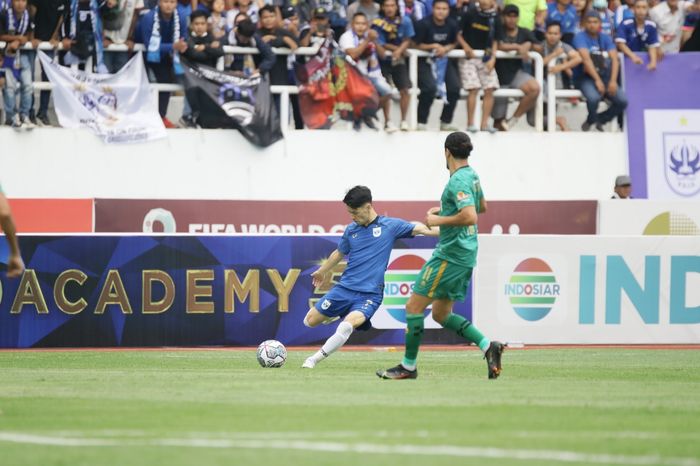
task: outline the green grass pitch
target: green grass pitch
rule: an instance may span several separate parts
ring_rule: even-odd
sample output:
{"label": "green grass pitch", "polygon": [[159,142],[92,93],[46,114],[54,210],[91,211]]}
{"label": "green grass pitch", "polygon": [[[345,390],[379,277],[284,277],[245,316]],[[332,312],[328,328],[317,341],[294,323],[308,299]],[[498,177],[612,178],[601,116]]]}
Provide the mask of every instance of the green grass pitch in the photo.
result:
{"label": "green grass pitch", "polygon": [[418,380],[380,381],[373,372],[396,363],[401,353],[341,351],[312,370],[299,369],[308,352],[291,351],[285,367],[265,370],[257,365],[254,351],[90,351],[0,352],[0,463],[4,466],[41,465],[169,465],[423,465],[556,465],[563,464],[700,465],[700,350],[587,348],[510,350],[503,355],[504,374],[496,381],[487,380],[485,363],[477,351],[425,351],[420,354]]}

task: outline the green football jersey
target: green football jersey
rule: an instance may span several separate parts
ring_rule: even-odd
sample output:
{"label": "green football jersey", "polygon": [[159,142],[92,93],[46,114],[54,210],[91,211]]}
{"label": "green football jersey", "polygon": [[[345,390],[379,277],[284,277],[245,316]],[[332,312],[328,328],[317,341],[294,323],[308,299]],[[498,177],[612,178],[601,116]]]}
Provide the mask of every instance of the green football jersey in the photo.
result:
{"label": "green football jersey", "polygon": [[[454,216],[462,209],[468,206],[475,206],[478,213],[483,195],[478,175],[469,165],[459,169],[452,174],[442,194],[440,216]],[[478,247],[477,235],[478,231],[477,225],[469,226],[440,226],[439,242],[434,252],[435,256],[452,263],[469,267],[475,267]]]}

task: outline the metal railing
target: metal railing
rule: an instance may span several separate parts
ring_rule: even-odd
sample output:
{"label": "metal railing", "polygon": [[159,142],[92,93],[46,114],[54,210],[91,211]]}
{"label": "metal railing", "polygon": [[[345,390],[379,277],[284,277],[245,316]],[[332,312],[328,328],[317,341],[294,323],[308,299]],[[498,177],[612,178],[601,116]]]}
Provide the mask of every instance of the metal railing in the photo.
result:
{"label": "metal railing", "polygon": [[[417,101],[420,91],[418,85],[418,58],[432,56],[427,52],[408,48],[409,68],[409,74],[412,85],[410,92],[409,124],[411,129],[415,129],[417,125]],[[530,51],[529,56],[533,61],[535,73],[534,77],[541,89],[535,107],[535,127],[537,131],[543,131],[543,57],[537,53]],[[280,117],[283,122],[289,122],[289,95],[300,93],[297,85],[274,85],[270,87],[272,93],[280,95]],[[319,46],[314,47],[301,47],[293,51],[286,48],[272,48],[273,52],[277,55],[293,55],[312,56],[318,52]],[[141,44],[135,44],[131,50],[124,44],[112,44],[105,48],[106,52],[142,52],[147,49]],[[155,92],[175,92],[184,91],[183,86],[179,84],[151,83],[151,89]],[[231,46],[227,45],[223,47],[224,54],[259,54],[258,48]],[[518,89],[499,89],[493,93],[495,97],[508,97],[519,98],[523,96],[523,92]],[[37,50],[52,50],[59,51],[63,50],[61,42],[55,46],[47,42],[42,42],[38,45]],[[498,51],[496,55],[497,59],[521,59],[522,57],[514,52],[506,52]],[[37,90],[50,90],[53,86],[48,82],[34,82],[33,87]],[[446,55],[450,58],[466,58],[464,50],[453,50]],[[223,57],[217,62],[217,69],[224,70],[224,62]],[[484,51],[474,50],[473,57],[483,57]],[[478,98],[475,119],[479,119],[480,103]],[[32,44],[28,43],[21,48],[25,50],[33,50]],[[556,119],[556,115],[550,111],[547,117]],[[288,124],[282,124],[282,131],[286,133]],[[6,44],[0,41],[0,49],[4,49]],[[557,96],[564,94],[562,90],[557,90]],[[550,123],[549,130],[553,131]]]}

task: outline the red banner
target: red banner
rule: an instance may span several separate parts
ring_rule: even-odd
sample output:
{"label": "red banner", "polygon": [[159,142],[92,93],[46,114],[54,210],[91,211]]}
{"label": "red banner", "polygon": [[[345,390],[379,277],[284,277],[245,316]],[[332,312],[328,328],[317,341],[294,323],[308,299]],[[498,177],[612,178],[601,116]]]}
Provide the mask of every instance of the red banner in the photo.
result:
{"label": "red banner", "polygon": [[[135,232],[174,232],[231,234],[236,233],[255,234],[341,233],[351,220],[344,205],[339,201],[240,201],[218,200],[139,200],[95,199],[95,231],[112,233]],[[525,234],[596,234],[597,201],[489,201],[488,212],[479,216],[479,230],[484,233]],[[373,204],[379,214],[419,221],[423,221],[429,208],[437,206],[439,202],[413,201],[377,201]]]}
{"label": "red banner", "polygon": [[93,199],[9,199],[10,204],[18,232],[23,233],[89,233],[93,231]]}

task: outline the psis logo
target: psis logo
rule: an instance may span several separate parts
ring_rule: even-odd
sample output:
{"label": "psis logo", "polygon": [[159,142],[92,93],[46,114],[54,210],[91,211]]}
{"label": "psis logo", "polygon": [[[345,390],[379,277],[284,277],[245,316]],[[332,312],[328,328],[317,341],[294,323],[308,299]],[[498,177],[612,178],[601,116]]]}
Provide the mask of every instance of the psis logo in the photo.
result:
{"label": "psis logo", "polygon": [[534,322],[542,319],[551,311],[560,292],[560,287],[550,266],[543,260],[536,258],[528,258],[518,264],[511,275],[509,282],[505,284],[505,293],[518,316],[525,320]]}
{"label": "psis logo", "polygon": [[407,301],[411,294],[413,289],[413,285],[419,276],[422,267],[426,261],[417,255],[408,254],[399,257],[390,263],[385,274],[385,284],[383,306],[392,318],[402,323],[406,323],[405,310]]}
{"label": "psis logo", "polygon": [[149,211],[144,218],[143,225],[143,232],[148,233],[152,233],[157,231],[154,225],[160,224],[162,227],[162,232],[167,233],[174,233],[177,229],[175,218],[171,212],[162,208],[154,208]]}
{"label": "psis logo", "polygon": [[685,197],[691,197],[696,195],[700,190],[700,133],[664,133],[664,170],[667,182],[669,186],[675,193]]}

